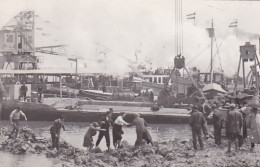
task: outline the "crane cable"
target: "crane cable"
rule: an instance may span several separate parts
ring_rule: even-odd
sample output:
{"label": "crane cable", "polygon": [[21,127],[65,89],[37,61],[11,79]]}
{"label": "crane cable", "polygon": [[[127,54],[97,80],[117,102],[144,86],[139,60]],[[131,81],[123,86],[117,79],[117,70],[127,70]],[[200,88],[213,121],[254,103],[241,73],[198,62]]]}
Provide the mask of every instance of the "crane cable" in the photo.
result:
{"label": "crane cable", "polygon": [[183,44],[183,27],[182,4],[182,0],[175,0],[175,53],[176,57],[178,55],[183,55],[183,49],[184,51]]}
{"label": "crane cable", "polygon": [[223,71],[223,70],[220,57],[219,50],[222,44],[221,42],[220,46],[217,45],[217,41],[215,36],[215,43],[217,48],[217,52],[219,60],[221,71]]}
{"label": "crane cable", "polygon": [[[215,38],[215,42],[217,47],[217,50],[213,58],[213,62],[214,64],[214,60],[217,55],[219,55],[219,50],[221,46],[223,42],[223,40],[220,44],[220,46],[218,46],[217,45],[216,38],[215,36],[214,40]],[[209,66],[206,71],[208,71],[210,67],[210,64]],[[220,61],[221,70],[222,70],[222,66]],[[220,60],[220,55],[219,57],[219,62]]]}
{"label": "crane cable", "polygon": [[210,44],[209,44],[195,56],[187,63],[185,64],[187,65],[191,63],[201,55],[204,51],[210,47]]}

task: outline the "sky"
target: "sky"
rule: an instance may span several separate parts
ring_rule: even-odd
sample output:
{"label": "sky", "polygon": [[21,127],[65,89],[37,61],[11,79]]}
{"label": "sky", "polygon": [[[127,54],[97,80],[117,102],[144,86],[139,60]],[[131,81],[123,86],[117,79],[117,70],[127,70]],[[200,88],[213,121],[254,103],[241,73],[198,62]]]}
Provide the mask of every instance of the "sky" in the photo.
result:
{"label": "sky", "polygon": [[[132,69],[128,66],[131,64],[137,65],[135,53],[137,54],[138,62],[142,62],[148,59],[152,62],[152,68],[165,68],[173,66],[173,61],[175,56],[175,5],[174,0],[61,0],[0,0],[0,26],[4,26],[7,22],[21,11],[30,10],[34,10],[36,15],[35,20],[37,29],[35,38],[36,46],[48,46],[60,44],[66,44],[65,48],[60,50],[61,55],[57,56],[49,55],[42,55],[44,62],[40,67],[43,68],[75,68],[75,63],[67,60],[69,57],[79,58],[79,67],[88,72],[124,73]],[[214,70],[219,70],[221,67],[227,75],[232,75],[237,71],[239,56],[239,46],[249,42],[258,48],[258,42],[260,26],[258,19],[260,16],[260,2],[254,1],[227,1],[193,0],[183,0],[182,8],[183,12],[183,54],[186,59],[186,65],[188,68],[197,67],[204,72],[209,71],[210,57],[210,49],[206,47],[211,43],[206,30],[211,26],[211,20],[213,18],[216,38],[216,43],[214,43],[213,52],[215,56],[214,63]],[[196,12],[195,24],[190,20],[186,19],[186,15]],[[228,26],[234,19],[238,20],[238,28],[229,28]],[[217,55],[217,46],[219,47]]]}

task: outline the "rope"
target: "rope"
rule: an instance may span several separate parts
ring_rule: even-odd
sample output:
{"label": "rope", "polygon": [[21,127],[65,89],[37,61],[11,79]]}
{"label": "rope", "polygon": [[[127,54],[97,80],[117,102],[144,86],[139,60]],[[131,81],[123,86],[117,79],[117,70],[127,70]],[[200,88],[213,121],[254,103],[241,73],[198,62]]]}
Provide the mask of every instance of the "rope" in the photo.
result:
{"label": "rope", "polygon": [[[215,37],[215,41],[217,48],[217,50],[213,58],[213,64],[214,62],[215,57],[219,54],[219,50],[223,42],[223,40],[218,48],[217,44],[216,39]],[[210,67],[211,66],[209,66],[206,71],[208,71]],[[221,69],[222,69],[222,65],[221,65]],[[220,60],[220,59],[219,58],[219,60]],[[221,61],[220,63],[221,64]]]}
{"label": "rope", "polygon": [[[222,66],[219,52],[219,48],[220,48],[217,44],[216,38],[215,36],[215,41],[217,49],[217,53],[219,58],[219,60],[221,71],[223,71],[223,70]],[[220,46],[223,44],[221,42]]]}
{"label": "rope", "polygon": [[201,51],[192,59],[187,63],[185,64],[188,65],[189,64],[199,57],[206,49],[210,47],[210,44]]}

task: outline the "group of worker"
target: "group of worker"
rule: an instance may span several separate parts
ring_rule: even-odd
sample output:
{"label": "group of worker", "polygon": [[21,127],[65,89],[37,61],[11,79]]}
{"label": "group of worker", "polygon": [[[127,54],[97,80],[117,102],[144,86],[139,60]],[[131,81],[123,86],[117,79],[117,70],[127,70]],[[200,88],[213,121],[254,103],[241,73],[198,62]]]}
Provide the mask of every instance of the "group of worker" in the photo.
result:
{"label": "group of worker", "polygon": [[[117,118],[113,122],[112,117],[113,111],[111,107],[105,114],[104,116],[100,118],[97,122],[93,122],[88,129],[84,137],[83,146],[88,148],[90,151],[94,146],[93,140],[93,136],[95,136],[97,131],[99,131],[98,138],[96,142],[96,147],[98,147],[103,137],[105,137],[108,150],[110,150],[110,133],[109,131],[111,125],[112,127],[113,143],[114,149],[120,148],[121,144],[122,134],[124,134],[122,127],[125,126],[129,127],[135,125],[136,129],[137,138],[135,144],[136,147],[141,146],[143,138],[149,145],[149,143],[153,144],[152,138],[147,128],[147,124],[144,119],[140,117],[140,114],[136,113],[134,115],[134,119],[131,123],[127,123],[124,119],[126,115],[124,112],[121,112]],[[60,118],[55,120],[51,126],[50,131],[52,142],[52,148],[59,150],[59,140],[60,136],[61,128],[65,129],[64,123],[65,119],[63,115],[61,115]],[[19,120],[22,115],[25,119],[27,126],[27,118],[23,111],[18,107],[13,111],[11,112],[10,117],[10,121],[13,128],[12,133],[11,131],[11,136],[15,138],[19,136]]]}
{"label": "group of worker", "polygon": [[[225,125],[226,134],[228,141],[228,148],[227,152],[231,152],[231,146],[233,142],[235,145],[235,151],[238,151],[244,142],[246,138],[250,138],[251,147],[251,151],[254,151],[255,144],[260,143],[260,117],[258,114],[258,108],[255,106],[247,106],[240,108],[235,104],[226,103],[223,107],[216,103],[208,107],[203,101],[200,105],[192,105],[192,109],[189,124],[192,130],[193,147],[197,151],[197,139],[201,149],[204,149],[202,134],[204,134],[206,138],[210,137],[207,125],[207,120],[210,112],[213,112],[212,123],[213,123],[215,144],[220,145],[222,144],[221,137],[221,132]],[[115,149],[119,148],[121,145],[122,135],[124,134],[122,126],[126,126],[129,127],[135,125],[136,129],[137,138],[135,142],[135,146],[141,146],[143,138],[148,144],[153,144],[152,138],[147,128],[147,124],[144,119],[140,117],[140,114],[136,113],[134,115],[134,119],[131,123],[127,123],[124,119],[126,115],[124,112],[121,112],[114,122],[112,119],[113,111],[111,107],[110,110],[106,112],[104,116],[100,118],[97,122],[93,122],[89,127],[84,137],[83,146],[88,148],[90,150],[94,147],[93,136],[95,136],[98,130],[99,134],[95,146],[98,147],[103,137],[105,137],[108,150],[110,150],[110,127],[112,126],[113,145]],[[64,123],[65,118],[62,114],[61,117],[53,122],[50,131],[52,142],[52,148],[59,149],[59,142],[61,127],[65,130]],[[27,117],[18,106],[10,115],[10,121],[13,127],[11,134],[16,138],[19,133],[19,122],[20,116],[23,116],[27,122]],[[223,110],[227,110],[226,115],[224,114]]]}
{"label": "group of worker", "polygon": [[[150,142],[153,146],[153,142],[150,134],[148,130],[147,129],[147,124],[144,119],[140,117],[139,113],[134,114],[134,119],[132,123],[127,123],[124,119],[126,115],[124,112],[121,112],[114,122],[112,119],[113,111],[111,107],[108,112],[106,112],[104,116],[100,118],[97,122],[93,122],[89,127],[84,137],[83,146],[88,148],[88,150],[90,150],[94,147],[93,136],[95,136],[98,130],[99,133],[98,138],[95,144],[97,148],[104,136],[105,137],[107,149],[110,150],[110,127],[112,126],[113,145],[115,149],[120,148],[121,144],[122,135],[124,134],[122,127],[125,126],[129,127],[134,125],[136,126],[136,130],[137,138],[135,144],[136,147],[140,146],[142,143],[143,138],[149,145]],[[59,149],[59,141],[60,131],[62,127],[65,131],[64,122],[64,118],[63,116],[59,119],[55,120],[51,128],[52,145],[52,149],[53,148]]]}
{"label": "group of worker", "polygon": [[137,147],[141,145],[143,138],[149,144],[150,142],[153,146],[153,142],[150,134],[148,130],[147,129],[147,124],[144,119],[140,117],[139,113],[134,114],[134,119],[131,123],[127,123],[124,119],[126,115],[124,112],[121,112],[117,118],[113,122],[112,117],[113,112],[111,108],[110,110],[106,112],[105,116],[100,119],[96,122],[92,123],[88,129],[84,137],[84,139],[83,146],[88,148],[90,150],[94,147],[93,136],[95,136],[97,131],[99,131],[98,139],[97,140],[95,146],[98,147],[103,137],[105,137],[108,150],[109,152],[110,148],[110,138],[109,127],[112,126],[113,144],[113,145],[115,149],[120,148],[121,144],[122,136],[124,133],[122,129],[123,125],[129,127],[134,125],[136,126],[136,130],[137,138],[135,142],[135,146]]}
{"label": "group of worker", "polygon": [[[222,136],[221,131],[225,128],[226,132],[226,136],[228,140],[228,146],[227,153],[231,152],[231,146],[233,142],[235,145],[235,151],[238,151],[244,142],[246,138],[249,138],[251,145],[251,151],[254,151],[255,144],[260,142],[260,133],[258,133],[260,129],[260,116],[258,116],[258,108],[255,106],[247,106],[240,108],[235,104],[226,103],[226,104],[222,106],[217,103],[212,105],[208,107],[209,105],[202,105],[206,103],[204,103],[192,106],[191,116],[189,124],[190,124],[192,130],[193,146],[196,151],[197,149],[197,139],[199,142],[200,148],[204,149],[203,139],[202,138],[202,132],[207,139],[209,136],[207,125],[207,118],[210,118],[208,113],[213,112],[212,123],[213,123],[215,144],[220,145],[222,144],[221,137]],[[206,106],[212,111],[205,111]],[[226,112],[223,110],[227,110],[226,115],[224,113]]]}

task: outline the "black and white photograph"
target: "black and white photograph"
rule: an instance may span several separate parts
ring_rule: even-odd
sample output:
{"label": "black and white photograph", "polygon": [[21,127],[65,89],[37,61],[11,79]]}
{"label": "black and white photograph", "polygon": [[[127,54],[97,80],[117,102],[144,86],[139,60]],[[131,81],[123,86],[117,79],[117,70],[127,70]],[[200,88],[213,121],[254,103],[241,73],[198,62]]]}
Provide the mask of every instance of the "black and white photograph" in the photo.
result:
{"label": "black and white photograph", "polygon": [[0,0],[0,167],[208,167],[260,167],[260,94],[260,1],[256,0]]}

